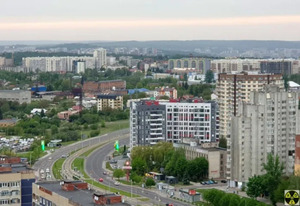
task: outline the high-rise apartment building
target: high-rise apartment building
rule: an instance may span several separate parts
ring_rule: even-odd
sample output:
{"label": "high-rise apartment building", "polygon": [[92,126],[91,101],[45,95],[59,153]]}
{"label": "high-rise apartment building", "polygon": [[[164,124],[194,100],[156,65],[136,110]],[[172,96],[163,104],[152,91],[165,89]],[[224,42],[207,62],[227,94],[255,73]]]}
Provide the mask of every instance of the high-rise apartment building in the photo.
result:
{"label": "high-rise apartment building", "polygon": [[284,164],[284,174],[289,175],[293,174],[294,170],[295,140],[297,126],[300,122],[297,122],[299,94],[295,92],[287,92],[283,89],[275,85],[267,85],[260,91],[255,91],[251,92],[249,103],[241,101],[236,116],[231,119],[231,144],[229,144],[227,174],[230,179],[230,185],[235,187],[240,186],[247,181],[251,176],[264,174],[263,163],[267,163],[267,154],[279,155],[280,162]]}
{"label": "high-rise apartment building", "polygon": [[269,73],[280,74],[291,75],[292,73],[292,68],[293,62],[290,60],[280,60],[276,59],[274,60],[270,60],[260,61],[261,74],[262,73]]}
{"label": "high-rise apartment building", "polygon": [[94,52],[93,57],[95,58],[96,62],[96,68],[106,67],[107,65],[106,61],[107,61],[106,53],[106,49],[100,48],[98,50],[97,48]]}
{"label": "high-rise apartment building", "polygon": [[215,73],[223,73],[240,72],[247,71],[245,72],[254,71],[260,71],[260,60],[258,59],[219,59],[217,60],[212,60],[211,63],[211,70]]}
{"label": "high-rise apartment building", "polygon": [[199,143],[217,141],[219,137],[219,126],[218,107],[215,102],[201,102],[193,101],[187,102],[141,101],[139,102],[131,102],[130,111],[130,146],[155,144],[160,141],[166,141],[176,143],[181,143],[184,138],[196,139]]}
{"label": "high-rise apartment building", "polygon": [[231,118],[237,114],[239,104],[239,100],[245,102],[249,102],[250,98],[250,92],[254,91],[258,91],[262,89],[264,85],[270,84],[274,84],[279,86],[280,88],[284,88],[284,83],[281,74],[255,74],[242,73],[238,74],[218,74],[218,81],[216,86],[216,90],[218,98],[218,102],[220,111],[220,135],[225,137],[229,133],[229,129]]}
{"label": "high-rise apartment building", "polygon": [[23,206],[32,206],[32,183],[35,182],[35,176],[33,170],[29,169],[26,164],[22,163],[19,157],[0,156],[0,205]]}

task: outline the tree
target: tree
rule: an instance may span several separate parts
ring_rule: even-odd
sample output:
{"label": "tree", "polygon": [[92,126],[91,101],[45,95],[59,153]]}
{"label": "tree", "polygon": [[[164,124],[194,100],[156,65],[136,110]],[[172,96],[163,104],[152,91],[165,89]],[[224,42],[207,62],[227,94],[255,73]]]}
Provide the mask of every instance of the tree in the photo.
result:
{"label": "tree", "polygon": [[219,147],[223,148],[227,148],[227,141],[225,137],[221,137],[219,140]]}
{"label": "tree", "polygon": [[266,190],[267,190],[270,196],[270,199],[273,205],[276,206],[276,204],[275,191],[280,183],[280,182],[284,167],[282,163],[280,163],[279,159],[280,158],[276,155],[275,159],[274,156],[272,154],[268,154],[267,161],[267,163],[263,165],[266,172],[265,176],[264,174],[265,180]]}
{"label": "tree", "polygon": [[212,70],[208,70],[205,75],[205,82],[208,83],[212,83],[214,80],[214,74]]}
{"label": "tree", "polygon": [[260,196],[262,194],[264,194],[266,189],[264,181],[265,178],[264,175],[260,175],[258,176],[254,175],[256,176],[251,177],[248,182],[247,185],[247,189],[246,193],[249,197],[256,198]]}
{"label": "tree", "polygon": [[156,184],[154,180],[151,178],[147,178],[146,183],[145,183],[147,187],[150,187],[155,185]]}
{"label": "tree", "polygon": [[116,169],[115,171],[114,169],[113,176],[113,177],[118,178],[118,180],[122,177],[126,176],[125,175],[125,172],[121,169]]}
{"label": "tree", "polygon": [[3,115],[1,109],[0,110],[0,120],[3,119]]}
{"label": "tree", "polygon": [[133,159],[132,162],[132,171],[136,173],[137,175],[141,175],[142,176],[146,173],[147,169],[147,165],[145,159],[144,161],[141,157],[137,157]]}
{"label": "tree", "polygon": [[103,127],[105,127],[105,121],[103,119],[101,122],[101,127],[105,128]]}

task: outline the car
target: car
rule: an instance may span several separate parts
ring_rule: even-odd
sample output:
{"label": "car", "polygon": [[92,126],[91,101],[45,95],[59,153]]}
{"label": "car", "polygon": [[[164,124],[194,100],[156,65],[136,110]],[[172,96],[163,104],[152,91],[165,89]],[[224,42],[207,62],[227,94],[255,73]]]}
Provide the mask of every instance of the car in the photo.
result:
{"label": "car", "polygon": [[210,185],[210,184],[214,184],[214,182],[210,180],[206,181],[206,183]]}
{"label": "car", "polygon": [[103,182],[103,178],[99,178],[99,182]]}
{"label": "car", "polygon": [[52,160],[52,157],[51,156],[47,159]]}
{"label": "car", "polygon": [[49,168],[46,168],[46,173],[49,173],[50,172]]}
{"label": "car", "polygon": [[62,155],[61,158],[67,158],[67,155]]}
{"label": "car", "polygon": [[115,164],[117,163],[117,160],[114,160],[114,159],[110,161],[110,163]]}
{"label": "car", "polygon": [[221,180],[221,183],[227,183],[227,181],[225,180]]}
{"label": "car", "polygon": [[114,185],[119,186],[120,184],[120,183],[116,181],[115,183],[114,181]]}
{"label": "car", "polygon": [[206,185],[206,182],[204,181],[200,183],[203,185]]}
{"label": "car", "polygon": [[104,170],[103,175],[107,175],[107,172],[105,171]]}

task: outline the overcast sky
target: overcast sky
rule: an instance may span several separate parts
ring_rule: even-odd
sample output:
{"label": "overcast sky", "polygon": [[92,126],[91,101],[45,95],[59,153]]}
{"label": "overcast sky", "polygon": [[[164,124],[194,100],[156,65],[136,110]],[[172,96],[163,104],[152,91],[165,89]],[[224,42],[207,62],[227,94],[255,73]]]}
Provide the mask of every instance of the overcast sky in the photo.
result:
{"label": "overcast sky", "polygon": [[69,40],[73,41],[82,40],[201,40],[205,39],[218,40],[234,40],[247,39],[270,40],[300,40],[300,0],[176,0],[47,0],[0,0],[0,40]]}

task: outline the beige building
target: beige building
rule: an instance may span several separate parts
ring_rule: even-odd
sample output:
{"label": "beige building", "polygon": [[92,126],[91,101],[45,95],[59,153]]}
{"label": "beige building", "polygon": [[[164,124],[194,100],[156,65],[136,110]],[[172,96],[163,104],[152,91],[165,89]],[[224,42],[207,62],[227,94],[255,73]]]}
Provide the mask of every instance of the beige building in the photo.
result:
{"label": "beige building", "polygon": [[211,70],[215,73],[229,73],[233,72],[252,71],[260,71],[260,60],[258,59],[220,59],[218,60],[212,60],[211,63]]}
{"label": "beige building", "polygon": [[209,59],[197,58],[184,58],[180,59],[169,59],[168,62],[168,69],[172,70],[175,69],[179,69],[190,71],[188,70],[193,71],[198,73],[205,74],[206,71],[210,69],[210,61]]}
{"label": "beige building", "polygon": [[26,164],[21,163],[20,158],[14,157],[0,156],[0,205],[9,205],[13,206],[30,205],[32,204],[31,196],[32,188],[32,184],[35,180],[35,176],[33,170],[29,169]]}
{"label": "beige building", "polygon": [[123,110],[123,97],[121,95],[107,94],[102,94],[97,96],[97,110],[100,111],[104,110],[105,108],[114,109],[119,109]]}
{"label": "beige building", "polygon": [[236,116],[232,118],[230,151],[229,158],[228,176],[230,179],[230,186],[237,187],[241,187],[243,183],[247,182],[249,178],[255,175],[259,175],[264,174],[263,164],[267,162],[267,154],[279,155],[280,162],[284,164],[284,175],[290,175],[294,173],[295,151],[295,143],[296,129],[299,124],[297,121],[297,116],[299,112],[298,107],[298,93],[294,92],[287,92],[275,85],[266,85],[263,90],[251,92],[249,103],[241,102]]}
{"label": "beige building", "polygon": [[218,97],[218,101],[220,113],[220,136],[226,137],[230,130],[229,126],[230,126],[231,117],[236,115],[238,110],[239,101],[245,102],[249,102],[250,98],[250,92],[254,91],[258,91],[262,89],[264,85],[271,84],[277,85],[281,88],[284,88],[284,83],[282,77],[282,75],[278,74],[274,75],[270,74],[255,74],[242,73],[238,74],[218,74],[218,81],[216,87],[216,93]]}
{"label": "beige building", "polygon": [[185,151],[186,159],[188,160],[192,160],[198,157],[203,157],[208,160],[209,164],[208,175],[210,180],[211,179],[222,179],[226,178],[226,153],[227,155],[226,149],[218,147],[218,142],[204,143],[201,144],[201,146],[198,146],[196,142],[190,142],[190,144],[178,143],[173,143],[174,148],[183,148]]}

